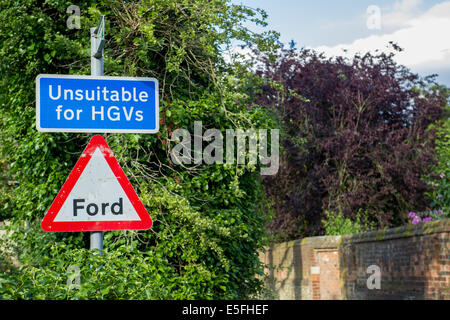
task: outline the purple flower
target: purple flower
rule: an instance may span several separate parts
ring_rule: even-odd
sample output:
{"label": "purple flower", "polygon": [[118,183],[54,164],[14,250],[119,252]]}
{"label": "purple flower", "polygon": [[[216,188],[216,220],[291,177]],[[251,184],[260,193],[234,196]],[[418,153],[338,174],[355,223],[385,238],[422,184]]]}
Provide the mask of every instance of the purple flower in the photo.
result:
{"label": "purple flower", "polygon": [[408,216],[412,218],[416,217],[415,216],[415,213],[413,212],[409,212],[409,215]]}
{"label": "purple flower", "polygon": [[427,222],[431,221],[432,218],[430,217],[426,217],[428,218],[424,218],[423,221],[423,222]]}
{"label": "purple flower", "polygon": [[444,214],[444,211],[443,210],[439,210],[439,214],[442,215]]}
{"label": "purple flower", "polygon": [[443,197],[442,196],[441,194],[437,194],[436,198],[438,199]]}
{"label": "purple flower", "polygon": [[442,174],[441,172],[440,177],[442,180],[445,176],[445,174],[443,173]]}
{"label": "purple flower", "polygon": [[416,216],[415,216],[412,222],[412,224],[418,224],[420,221],[421,223],[421,221],[420,217]]}

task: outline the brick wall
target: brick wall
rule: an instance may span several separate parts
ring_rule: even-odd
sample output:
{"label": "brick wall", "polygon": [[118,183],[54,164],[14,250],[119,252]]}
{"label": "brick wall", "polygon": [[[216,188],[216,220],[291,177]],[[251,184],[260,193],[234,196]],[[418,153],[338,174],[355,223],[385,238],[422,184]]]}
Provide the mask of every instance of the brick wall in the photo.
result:
{"label": "brick wall", "polygon": [[[326,237],[315,237],[273,245],[260,255],[262,261],[266,264],[267,284],[273,294],[272,298],[299,300],[308,299],[450,299],[450,219],[372,232],[351,235]],[[368,282],[376,284],[376,275],[368,271],[368,266],[374,266],[380,270],[380,288],[368,289]]]}
{"label": "brick wall", "polygon": [[[416,226],[411,225],[384,231],[372,232],[356,235],[344,236],[340,246],[340,259],[342,278],[344,285],[342,289],[344,296],[350,299],[450,299],[450,219],[426,223]],[[367,268],[370,264],[380,266],[381,278],[381,290],[369,290],[367,286]]]}
{"label": "brick wall", "polygon": [[260,254],[261,261],[266,265],[267,284],[269,288],[274,295],[268,298],[278,298],[284,300],[289,300],[320,299],[321,295],[328,298],[338,299],[342,298],[340,287],[339,272],[337,249],[341,237],[316,237],[293,241],[279,244],[275,244],[267,248],[266,252]]}

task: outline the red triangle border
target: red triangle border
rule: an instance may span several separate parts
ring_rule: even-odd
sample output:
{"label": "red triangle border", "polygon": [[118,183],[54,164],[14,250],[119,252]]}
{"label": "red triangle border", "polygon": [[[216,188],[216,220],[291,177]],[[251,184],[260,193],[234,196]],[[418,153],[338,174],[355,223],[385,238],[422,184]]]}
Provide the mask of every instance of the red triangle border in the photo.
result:
{"label": "red triangle border", "polygon": [[[47,232],[65,232],[88,231],[136,230],[146,230],[152,227],[152,220],[144,206],[132,186],[110,149],[102,135],[94,135],[90,141],[72,170],[66,181],[54,200],[41,223],[41,228]],[[93,154],[98,147],[101,151],[116,178],[126,194],[141,220],[133,221],[53,221],[64,204],[73,188],[91,159]]]}

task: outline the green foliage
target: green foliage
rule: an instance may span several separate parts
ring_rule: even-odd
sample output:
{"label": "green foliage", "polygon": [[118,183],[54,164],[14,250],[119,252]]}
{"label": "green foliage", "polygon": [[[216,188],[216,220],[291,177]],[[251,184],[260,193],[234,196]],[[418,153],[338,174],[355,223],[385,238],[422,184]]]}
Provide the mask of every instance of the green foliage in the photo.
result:
{"label": "green foliage", "polygon": [[15,182],[8,177],[8,165],[6,159],[0,158],[0,221],[10,218],[10,212],[9,208],[11,204],[11,198],[12,196],[11,191],[13,183]]}
{"label": "green foliage", "polygon": [[[132,241],[127,244],[115,245],[108,241],[107,248],[99,255],[90,250],[68,245],[62,242],[50,242],[42,243],[34,248],[34,256],[38,251],[41,255],[34,263],[23,265],[18,270],[12,269],[7,277],[0,278],[0,292],[3,299],[196,299],[201,298],[210,299],[219,295],[225,298],[233,296],[227,288],[228,279],[222,278],[222,274],[213,271],[209,265],[193,263],[183,266],[182,274],[172,265],[169,252],[176,253],[169,250],[160,250],[160,246],[139,250],[136,246],[136,242]],[[77,266],[80,270],[80,288],[74,288],[67,285],[70,278],[68,271],[70,266]],[[37,238],[30,233],[39,233],[39,226],[28,228],[17,228],[27,237]],[[41,240],[49,240],[45,237],[40,236]]]}
{"label": "green foliage", "polygon": [[[178,166],[171,162],[169,154],[174,144],[170,137],[175,128],[185,128],[193,132],[193,121],[203,121],[203,128],[271,128],[273,122],[261,108],[247,108],[250,97],[243,88],[255,84],[246,65],[226,65],[220,52],[235,40],[252,42],[262,50],[275,50],[275,34],[254,35],[243,26],[249,21],[264,24],[265,12],[231,5],[226,0],[179,0],[122,2],[109,0],[76,2],[81,9],[81,30],[68,30],[66,25],[68,1],[19,1],[5,0],[0,3],[0,106],[1,134],[0,159],[7,164],[6,176],[15,178],[19,183],[11,188],[7,210],[12,222],[12,236],[4,239],[0,245],[12,249],[21,266],[7,265],[0,275],[0,298],[55,299],[118,298],[229,299],[244,298],[257,293],[263,283],[257,277],[262,271],[257,252],[265,244],[266,204],[257,166],[215,165]],[[131,182],[146,206],[154,222],[152,230],[137,232],[105,232],[104,255],[93,255],[88,250],[88,235],[84,233],[44,233],[38,225],[90,138],[90,134],[39,133],[35,128],[35,78],[39,73],[58,74],[89,74],[90,55],[89,27],[95,26],[101,13],[106,15],[105,75],[156,77],[160,82],[161,131],[156,135],[106,134],[106,139]],[[68,291],[65,285],[69,265],[77,265],[81,268],[82,287],[80,291]]]}
{"label": "green foliage", "polygon": [[[432,188],[431,192],[426,193],[431,200],[430,206],[431,210],[431,216],[437,218],[450,217],[450,105],[447,105],[446,112],[442,121],[430,127],[430,129],[436,129],[436,151],[438,162],[434,168],[434,174],[427,179],[429,184]],[[447,91],[450,96],[450,89],[446,88]]]}
{"label": "green foliage", "polygon": [[322,223],[325,229],[325,235],[336,235],[355,234],[372,230],[374,229],[374,224],[368,221],[369,213],[366,211],[363,212],[360,208],[357,213],[354,219],[348,218],[343,215],[342,210],[337,213],[326,210],[325,213],[326,219],[322,219]]}
{"label": "green foliage", "polygon": [[438,177],[436,179],[434,192],[432,196],[434,203],[432,203],[432,207],[443,210],[448,217],[450,217],[450,105],[447,108],[447,118],[443,122],[437,133],[437,143],[436,150],[439,161],[435,172]]}
{"label": "green foliage", "polygon": [[[437,134],[436,148],[439,161],[435,172],[439,175],[443,173],[446,177],[450,176],[450,105],[447,105],[446,112],[444,116],[444,119],[438,129]],[[450,96],[450,88],[447,88],[448,95]]]}

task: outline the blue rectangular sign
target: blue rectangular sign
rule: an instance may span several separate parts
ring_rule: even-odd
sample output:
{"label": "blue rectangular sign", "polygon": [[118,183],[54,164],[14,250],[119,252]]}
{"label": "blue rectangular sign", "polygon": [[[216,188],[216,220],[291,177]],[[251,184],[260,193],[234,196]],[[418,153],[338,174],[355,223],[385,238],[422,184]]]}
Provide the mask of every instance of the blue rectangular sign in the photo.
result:
{"label": "blue rectangular sign", "polygon": [[159,110],[158,81],[152,78],[113,77],[105,76],[49,75],[41,74],[36,77],[36,124],[38,131],[47,132],[89,132],[144,133],[155,133],[159,131]]}

